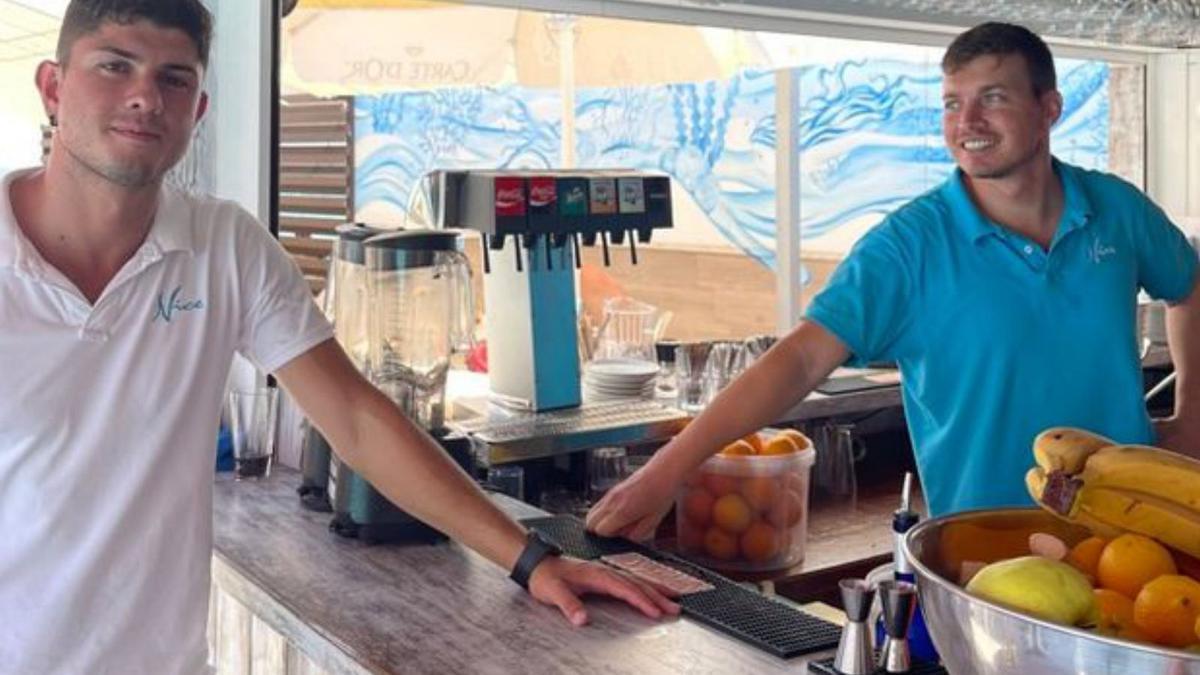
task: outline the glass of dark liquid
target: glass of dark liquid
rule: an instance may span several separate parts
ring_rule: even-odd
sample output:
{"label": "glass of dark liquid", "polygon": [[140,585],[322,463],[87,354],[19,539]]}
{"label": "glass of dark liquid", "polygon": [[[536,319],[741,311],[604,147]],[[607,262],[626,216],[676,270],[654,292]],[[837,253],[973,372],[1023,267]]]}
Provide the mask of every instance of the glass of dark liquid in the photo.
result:
{"label": "glass of dark liquid", "polygon": [[230,424],[233,443],[234,474],[235,480],[254,480],[266,478],[269,474],[274,448],[278,393],[276,388],[263,387],[250,390],[232,390],[229,395],[229,408]]}

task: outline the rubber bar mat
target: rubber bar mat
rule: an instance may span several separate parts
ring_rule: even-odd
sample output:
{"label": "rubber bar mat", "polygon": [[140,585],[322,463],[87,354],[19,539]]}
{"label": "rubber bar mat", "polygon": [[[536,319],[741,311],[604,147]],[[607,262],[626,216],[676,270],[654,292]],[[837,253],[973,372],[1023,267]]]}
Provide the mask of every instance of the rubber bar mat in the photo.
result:
{"label": "rubber bar mat", "polygon": [[[928,663],[913,663],[908,671],[908,675],[948,675],[948,671],[942,666],[938,664]],[[809,663],[809,673],[815,673],[819,675],[842,675],[833,666],[834,658],[829,658]],[[878,669],[874,672],[878,675],[884,675],[885,671],[882,669]]]}
{"label": "rubber bar mat", "polygon": [[527,527],[537,531],[549,541],[555,544],[567,554],[580,559],[593,560],[603,556],[629,552],[654,553],[650,549],[625,539],[601,537],[587,532],[583,521],[571,516],[552,516],[526,519],[520,521]]}
{"label": "rubber bar mat", "polygon": [[622,539],[603,538],[587,532],[582,521],[569,515],[522,520],[526,526],[537,531],[568,554],[586,560],[617,553],[637,552],[712,584],[713,590],[686,595],[679,600],[683,613],[694,620],[783,659],[837,647],[841,629],[836,625],[746,588],[719,574],[670,554]]}

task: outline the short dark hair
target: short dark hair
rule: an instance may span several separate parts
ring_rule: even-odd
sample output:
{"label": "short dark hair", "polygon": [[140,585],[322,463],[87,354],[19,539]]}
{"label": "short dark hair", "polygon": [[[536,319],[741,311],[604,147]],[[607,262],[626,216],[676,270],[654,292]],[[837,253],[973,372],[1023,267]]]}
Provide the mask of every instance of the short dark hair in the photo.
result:
{"label": "short dark hair", "polygon": [[127,25],[144,19],[160,27],[178,29],[188,35],[195,44],[201,64],[207,67],[212,36],[212,15],[199,0],[71,0],[64,14],[56,51],[57,60],[63,65],[67,63],[72,46],[81,37],[99,30],[103,23],[110,22]]}
{"label": "short dark hair", "polygon": [[1006,56],[1018,53],[1024,58],[1035,96],[1056,89],[1056,75],[1053,57],[1046,43],[1037,35],[1025,27],[1009,23],[987,22],[976,26],[958,35],[947,49],[942,61],[942,69],[945,74],[950,74],[977,58],[985,55]]}

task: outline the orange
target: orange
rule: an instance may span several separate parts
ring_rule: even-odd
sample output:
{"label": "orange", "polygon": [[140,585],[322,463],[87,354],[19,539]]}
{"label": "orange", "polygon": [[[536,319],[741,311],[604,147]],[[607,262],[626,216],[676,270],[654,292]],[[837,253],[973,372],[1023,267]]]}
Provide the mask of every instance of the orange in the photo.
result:
{"label": "orange", "polygon": [[1154,643],[1179,648],[1185,647],[1196,641],[1195,625],[1200,615],[1200,582],[1181,575],[1170,574],[1159,577],[1144,585],[1134,601],[1134,622]]}
{"label": "orange", "polygon": [[1200,616],[1198,616],[1194,626],[1197,641],[1200,641]]}
{"label": "orange", "polygon": [[694,487],[686,492],[683,499],[683,512],[687,522],[701,528],[706,528],[711,521],[712,507],[715,501],[715,497],[702,487]]}
{"label": "orange", "polygon": [[741,439],[745,441],[754,449],[754,454],[759,454],[762,452],[764,445],[762,438],[758,432],[752,432]]}
{"label": "orange", "polygon": [[718,560],[731,560],[737,556],[739,543],[737,537],[718,528],[711,528],[704,534],[703,543],[705,552],[711,557]]}
{"label": "orange", "polygon": [[781,488],[779,481],[770,476],[757,476],[743,479],[740,488],[740,494],[753,509],[760,512],[769,510],[780,496]]}
{"label": "orange", "polygon": [[812,446],[812,442],[808,437],[797,429],[788,428],[781,431],[780,435],[789,437],[795,444],[800,451]]}
{"label": "orange", "polygon": [[771,526],[760,521],[752,524],[742,535],[740,539],[740,546],[742,554],[746,559],[752,562],[764,562],[776,556],[780,549],[781,538],[779,532]]}
{"label": "orange", "polygon": [[759,453],[761,455],[784,455],[798,452],[799,448],[793,440],[788,436],[780,434],[770,439]]}
{"label": "orange", "polygon": [[1134,601],[1115,591],[1108,589],[1095,589],[1094,593],[1099,616],[1097,627],[1100,631],[1116,635],[1134,626]]}
{"label": "orange", "polygon": [[737,492],[740,487],[740,479],[735,476],[731,476],[719,473],[705,473],[703,476],[703,483],[708,490],[714,497],[718,497]]}
{"label": "orange", "polygon": [[1126,533],[1109,542],[1102,551],[1097,566],[1097,579],[1101,587],[1108,588],[1135,599],[1142,587],[1152,580],[1163,575],[1173,575],[1177,573],[1177,568],[1169,551],[1155,540],[1139,534]]}
{"label": "orange", "polygon": [[1094,583],[1097,577],[1097,567],[1101,555],[1108,541],[1096,535],[1085,539],[1076,544],[1069,552],[1066,561],[1081,571]]}
{"label": "orange", "polygon": [[721,455],[728,456],[748,456],[757,454],[756,448],[748,441],[744,439],[740,439],[725,446],[720,452]]}
{"label": "orange", "polygon": [[753,513],[750,507],[739,494],[728,494],[717,499],[712,508],[713,523],[718,527],[732,534],[738,534],[744,531],[750,526],[753,519]]}
{"label": "orange", "polygon": [[794,491],[799,495],[806,495],[808,490],[808,476],[807,472],[793,471],[787,474],[785,480],[787,489]]}
{"label": "orange", "polygon": [[804,504],[799,494],[791,489],[783,491],[782,496],[767,514],[767,520],[773,525],[780,528],[789,528],[797,524],[803,514]]}

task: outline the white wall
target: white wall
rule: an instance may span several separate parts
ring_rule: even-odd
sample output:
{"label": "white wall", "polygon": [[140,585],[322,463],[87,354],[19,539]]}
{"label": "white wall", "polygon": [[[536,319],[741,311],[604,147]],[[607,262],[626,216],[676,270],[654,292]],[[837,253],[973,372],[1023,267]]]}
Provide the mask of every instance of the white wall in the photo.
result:
{"label": "white wall", "polygon": [[41,154],[41,125],[47,121],[33,81],[38,59],[24,59],[0,64],[0,91],[6,92],[0,99],[0,145],[4,150],[0,155],[0,171],[39,164]]}
{"label": "white wall", "polygon": [[1200,54],[1193,52],[1179,52],[1153,56],[1150,62],[1147,81],[1147,191],[1177,223],[1200,235]]}
{"label": "white wall", "polygon": [[210,110],[213,139],[214,195],[236,201],[265,223],[268,215],[269,153],[270,108],[269,103],[270,75],[270,0],[206,0],[215,15],[215,34],[208,82],[212,101]]}

